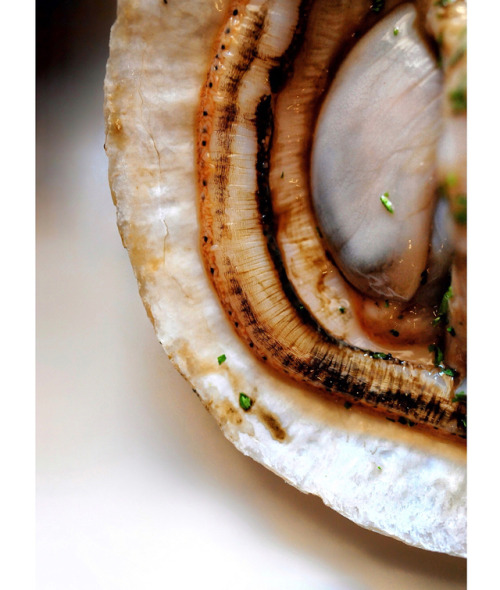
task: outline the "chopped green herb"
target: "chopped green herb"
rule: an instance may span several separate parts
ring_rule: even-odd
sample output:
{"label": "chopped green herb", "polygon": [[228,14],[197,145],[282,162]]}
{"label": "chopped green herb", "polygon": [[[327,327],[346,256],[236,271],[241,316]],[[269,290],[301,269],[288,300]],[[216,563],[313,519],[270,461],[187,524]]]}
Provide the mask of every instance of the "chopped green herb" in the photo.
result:
{"label": "chopped green herb", "polygon": [[346,409],[350,409],[352,407],[352,403],[348,401],[347,400],[344,404],[344,406]]}
{"label": "chopped green herb", "polygon": [[443,8],[455,2],[455,0],[436,0],[434,3],[434,5],[443,7]]}
{"label": "chopped green herb", "polygon": [[381,12],[384,8],[385,4],[385,0],[372,0],[370,8],[371,11],[377,14]]}
{"label": "chopped green herb", "polygon": [[345,309],[344,307],[340,307],[338,308],[340,313],[343,314],[345,313]]}
{"label": "chopped green herb", "polygon": [[381,471],[382,469],[382,467],[381,466],[377,466],[377,469]]}
{"label": "chopped green herb", "polygon": [[438,315],[432,322],[432,326],[435,326],[440,323],[443,317],[444,316]]}
{"label": "chopped green herb", "polygon": [[399,337],[399,332],[397,330],[393,329],[391,329],[390,332],[393,336],[398,337]]}
{"label": "chopped green herb", "polygon": [[437,366],[441,366],[443,361],[444,356],[442,350],[435,344],[431,344],[428,348],[429,352],[434,352],[434,365]]}
{"label": "chopped green herb", "polygon": [[453,292],[450,284],[441,301],[439,308],[439,314],[442,315],[446,314],[448,311],[449,305],[449,301],[453,296]]}
{"label": "chopped green herb", "polygon": [[452,377],[455,377],[457,374],[457,372],[451,368],[446,368],[441,371],[442,373]]}
{"label": "chopped green herb", "polygon": [[453,337],[455,337],[456,336],[456,332],[452,325],[447,327],[447,332]]}
{"label": "chopped green herb", "polygon": [[451,188],[452,187],[456,186],[456,185],[458,181],[457,175],[453,172],[449,172],[446,177],[446,185]]}
{"label": "chopped green herb", "polygon": [[465,194],[461,194],[456,196],[456,202],[457,208],[454,213],[455,220],[461,225],[465,225],[467,220],[467,198]]}
{"label": "chopped green herb", "polygon": [[393,30],[393,35],[396,36],[399,34],[399,29],[400,28],[396,27]]}
{"label": "chopped green herb", "polygon": [[217,358],[218,362],[219,366],[220,365],[226,361],[226,356],[224,353]]}
{"label": "chopped green herb", "polygon": [[464,428],[467,428],[466,419],[465,417],[461,419],[461,423],[463,424]]}
{"label": "chopped green herb", "polygon": [[448,95],[453,112],[457,114],[467,110],[467,92],[466,88],[464,84],[460,84],[460,85],[450,92]]}
{"label": "chopped green herb", "polygon": [[389,199],[389,194],[390,193],[386,192],[384,194],[380,196],[380,199],[385,208],[391,213],[395,212],[394,211],[393,205],[391,201]]}
{"label": "chopped green herb", "polygon": [[385,307],[388,308],[389,306],[389,301],[386,299],[384,302]]}
{"label": "chopped green herb", "polygon": [[459,391],[461,392],[457,392],[452,400],[452,402],[461,402],[466,400],[466,393],[463,391]]}
{"label": "chopped green herb", "polygon": [[249,396],[242,392],[239,395],[239,402],[240,406],[244,411],[248,411],[252,406],[253,405],[253,401]]}
{"label": "chopped green herb", "polygon": [[385,359],[389,358],[389,354],[381,352],[375,352],[370,356],[375,359]]}

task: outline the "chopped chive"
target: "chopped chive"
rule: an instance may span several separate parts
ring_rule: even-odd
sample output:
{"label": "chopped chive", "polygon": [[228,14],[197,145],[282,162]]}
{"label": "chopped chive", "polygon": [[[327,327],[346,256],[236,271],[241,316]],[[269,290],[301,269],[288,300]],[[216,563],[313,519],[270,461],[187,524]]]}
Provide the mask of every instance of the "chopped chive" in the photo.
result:
{"label": "chopped chive", "polygon": [[220,365],[226,361],[226,356],[224,353],[217,358],[218,362],[219,366]]}
{"label": "chopped chive", "polygon": [[370,356],[375,359],[385,359],[389,358],[389,354],[381,352],[375,352]]}
{"label": "chopped chive", "polygon": [[242,392],[239,395],[239,402],[240,406],[244,411],[248,411],[252,406],[253,405],[253,401],[249,396]]}
{"label": "chopped chive", "polygon": [[441,322],[443,316],[439,315],[432,321],[432,326],[435,326]]}
{"label": "chopped chive", "polygon": [[400,28],[396,27],[393,30],[393,35],[396,36],[399,34],[399,29]]}
{"label": "chopped chive", "polygon": [[455,337],[456,336],[456,332],[452,325],[447,327],[447,332],[453,337]]}
{"label": "chopped chive", "polygon": [[386,192],[384,194],[380,196],[380,200],[384,206],[390,213],[394,212],[393,204],[392,203],[389,199],[389,194],[390,193]]}
{"label": "chopped chive", "polygon": [[377,466],[377,469],[381,471],[382,469],[382,467],[381,466]]}

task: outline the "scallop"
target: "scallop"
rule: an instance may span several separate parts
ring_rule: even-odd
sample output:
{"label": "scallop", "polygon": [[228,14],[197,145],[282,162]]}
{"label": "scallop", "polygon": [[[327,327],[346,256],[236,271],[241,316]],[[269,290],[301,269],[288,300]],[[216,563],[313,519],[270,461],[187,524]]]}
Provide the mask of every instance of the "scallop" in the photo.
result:
{"label": "scallop", "polygon": [[465,437],[465,406],[456,390],[465,388],[465,165],[465,2],[374,3],[318,0],[314,2],[269,1],[235,2],[217,40],[215,53],[201,96],[198,118],[197,155],[202,251],[205,267],[230,322],[262,363],[317,392],[401,422],[450,436]]}

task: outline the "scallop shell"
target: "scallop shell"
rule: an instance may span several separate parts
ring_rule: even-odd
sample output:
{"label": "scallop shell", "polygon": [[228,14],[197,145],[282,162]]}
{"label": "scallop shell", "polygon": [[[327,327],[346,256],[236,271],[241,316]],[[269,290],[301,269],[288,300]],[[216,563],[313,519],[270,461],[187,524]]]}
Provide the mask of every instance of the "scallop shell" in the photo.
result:
{"label": "scallop shell", "polygon": [[[179,3],[150,0],[121,0],[112,33],[105,85],[106,152],[109,158],[109,178],[122,240],[129,253],[144,304],[166,354],[190,383],[227,438],[239,449],[305,493],[317,494],[326,504],[359,525],[421,548],[461,556],[466,555],[466,448],[400,426],[374,416],[349,411],[267,370],[238,338],[226,318],[203,267],[199,245],[198,196],[195,159],[195,124],[201,89],[211,61],[213,42],[227,16],[228,2],[207,3],[202,0]],[[254,402],[249,412],[244,410],[238,401],[242,391]]]}

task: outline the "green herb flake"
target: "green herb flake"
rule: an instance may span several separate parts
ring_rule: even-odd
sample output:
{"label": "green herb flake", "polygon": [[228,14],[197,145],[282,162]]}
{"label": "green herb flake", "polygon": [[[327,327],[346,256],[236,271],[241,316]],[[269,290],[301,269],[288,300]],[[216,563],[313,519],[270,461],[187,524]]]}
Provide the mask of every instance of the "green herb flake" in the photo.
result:
{"label": "green herb flake", "polygon": [[253,404],[253,400],[247,395],[245,393],[241,392],[239,395],[239,404],[241,408],[245,411],[249,411]]}
{"label": "green herb flake", "polygon": [[463,391],[459,391],[461,392],[457,392],[452,400],[452,402],[462,402],[466,400],[466,393]]}
{"label": "green herb flake", "polygon": [[443,8],[444,8],[449,5],[454,3],[456,1],[454,0],[436,0],[434,3],[435,6],[439,6]]}
{"label": "green herb flake", "polygon": [[375,359],[385,359],[389,358],[389,354],[381,352],[375,352],[370,356]]}
{"label": "green herb flake", "polygon": [[429,352],[434,352],[434,365],[437,366],[441,366],[443,361],[444,356],[442,350],[435,344],[430,344],[428,348]]}
{"label": "green herb flake", "polygon": [[432,322],[432,326],[434,326],[438,325],[441,321],[443,317],[444,316],[438,315]]}
{"label": "green herb flake", "polygon": [[450,368],[446,368],[441,371],[441,373],[442,373],[452,377],[454,377],[458,374],[457,373],[454,369]]}
{"label": "green herb flake", "polygon": [[453,326],[448,326],[447,328],[447,332],[453,337],[457,336],[456,335],[456,332]]}
{"label": "green herb flake", "polygon": [[385,208],[391,213],[394,213],[393,203],[389,200],[389,194],[390,193],[386,192],[384,194],[380,196],[380,200]]}
{"label": "green herb flake", "polygon": [[384,302],[385,307],[388,308],[389,306],[389,301],[386,299]]}
{"label": "green herb flake", "polygon": [[393,35],[396,36],[399,34],[399,29],[400,28],[396,27],[393,30]]}
{"label": "green herb flake", "polygon": [[226,361],[226,356],[225,354],[221,354],[217,359],[219,365],[220,365]]}
{"label": "green herb flake", "polygon": [[370,9],[373,13],[377,14],[381,12],[384,9],[385,5],[385,0],[372,0],[370,7]]}
{"label": "green herb flake", "polygon": [[377,466],[377,469],[381,471],[382,469],[382,467],[381,466]]}
{"label": "green herb flake", "polygon": [[458,182],[458,178],[455,172],[449,172],[446,177],[445,181],[447,186],[451,188],[457,185]]}
{"label": "green herb flake", "polygon": [[455,114],[459,114],[467,110],[467,91],[465,85],[461,84],[453,90],[449,92],[448,96],[452,110]]}
{"label": "green herb flake", "polygon": [[465,194],[458,194],[455,201],[457,207],[454,212],[454,215],[456,222],[462,225],[465,225],[467,221],[467,198]]}
{"label": "green herb flake", "polygon": [[449,306],[449,301],[453,296],[453,292],[450,284],[441,301],[439,308],[439,313],[440,315],[444,315],[448,312]]}
{"label": "green herb flake", "polygon": [[338,309],[341,314],[344,314],[345,312],[345,308],[343,307],[339,307]]}

